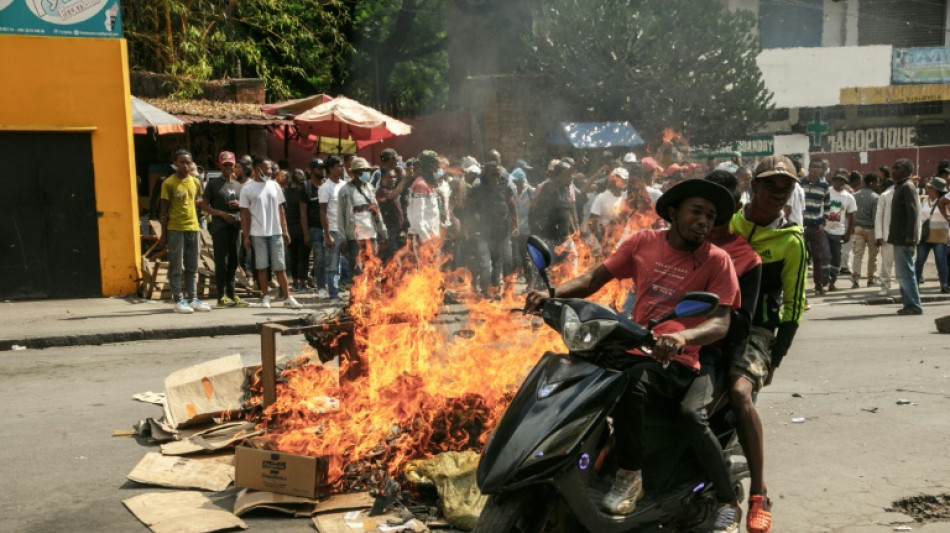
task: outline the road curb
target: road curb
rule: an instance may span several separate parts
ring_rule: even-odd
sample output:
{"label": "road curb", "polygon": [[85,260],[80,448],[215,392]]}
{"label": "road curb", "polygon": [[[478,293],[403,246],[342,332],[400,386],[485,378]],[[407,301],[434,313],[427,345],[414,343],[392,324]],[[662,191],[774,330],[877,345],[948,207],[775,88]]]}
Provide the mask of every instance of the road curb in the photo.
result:
{"label": "road curb", "polygon": [[23,339],[0,339],[0,351],[12,351],[14,345],[21,346],[28,349],[37,349],[85,345],[99,345],[124,342],[203,337],[254,334],[259,331],[258,324],[223,324],[182,328],[142,329],[108,332],[66,335],[55,335],[31,337]]}
{"label": "road curb", "polygon": [[[885,297],[868,298],[862,302],[866,305],[874,305],[897,304],[902,303],[902,299],[900,296],[894,297]],[[950,301],[950,295],[941,294],[937,295],[921,295],[920,299],[922,303],[929,303],[945,301]]]}

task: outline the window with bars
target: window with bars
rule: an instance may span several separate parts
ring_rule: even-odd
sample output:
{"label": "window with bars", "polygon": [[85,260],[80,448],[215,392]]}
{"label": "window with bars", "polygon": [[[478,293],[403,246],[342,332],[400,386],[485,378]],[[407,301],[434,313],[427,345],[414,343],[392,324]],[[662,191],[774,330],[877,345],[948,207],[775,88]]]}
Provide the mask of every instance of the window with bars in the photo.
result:
{"label": "window with bars", "polygon": [[858,13],[858,45],[892,45],[896,47],[916,47],[943,46],[945,37],[947,0],[861,0]]}

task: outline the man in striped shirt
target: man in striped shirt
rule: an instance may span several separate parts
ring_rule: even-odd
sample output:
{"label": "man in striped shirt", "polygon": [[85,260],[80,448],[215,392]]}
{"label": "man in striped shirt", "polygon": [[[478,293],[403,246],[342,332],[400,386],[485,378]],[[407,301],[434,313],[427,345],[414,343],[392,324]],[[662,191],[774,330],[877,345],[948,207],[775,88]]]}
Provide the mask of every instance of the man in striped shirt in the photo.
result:
{"label": "man in striped shirt", "polygon": [[811,161],[808,172],[808,179],[802,184],[805,194],[805,206],[803,214],[805,239],[812,259],[814,283],[816,296],[825,294],[825,285],[828,280],[828,274],[826,264],[830,255],[829,245],[824,230],[830,210],[830,184],[823,178],[828,170],[828,162],[821,159],[816,159]]}

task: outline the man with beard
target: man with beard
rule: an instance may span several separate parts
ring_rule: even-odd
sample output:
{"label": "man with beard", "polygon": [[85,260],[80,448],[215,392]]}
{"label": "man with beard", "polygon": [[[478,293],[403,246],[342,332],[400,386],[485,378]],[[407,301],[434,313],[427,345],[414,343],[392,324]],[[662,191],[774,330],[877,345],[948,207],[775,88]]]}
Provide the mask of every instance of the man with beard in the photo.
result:
{"label": "man with beard", "polygon": [[[614,410],[615,450],[620,468],[613,484],[603,501],[603,506],[610,514],[625,515],[633,512],[644,493],[641,475],[644,457],[643,442],[644,419],[647,406],[667,405],[678,409],[693,381],[699,375],[699,348],[725,338],[730,324],[730,309],[740,307],[739,286],[731,259],[725,251],[707,242],[706,237],[712,228],[727,223],[735,210],[735,202],[730,192],[720,185],[704,180],[689,180],[671,188],[657,202],[656,213],[671,224],[670,230],[646,230],[633,234],[609,257],[587,274],[558,286],[554,291],[554,298],[582,298],[592,295],[613,279],[631,278],[638,292],[632,319],[640,325],[669,313],[687,292],[706,291],[719,296],[719,307],[708,317],[697,317],[667,321],[655,326],[656,345],[650,355],[634,349],[630,352],[635,362],[630,369],[630,387]],[[536,291],[528,294],[525,312],[542,308],[548,296],[547,292]],[[736,531],[737,523],[732,523],[725,531]],[[732,503],[723,504],[735,510]]]}
{"label": "man with beard", "polygon": [[764,453],[762,425],[753,401],[753,395],[771,383],[775,371],[788,351],[796,333],[805,307],[805,286],[807,274],[807,256],[801,227],[784,217],[784,209],[795,188],[798,179],[793,163],[785,156],[768,156],[759,163],[754,173],[752,202],[732,216],[731,230],[745,238],[762,259],[762,279],[745,350],[732,364],[730,372],[730,399],[736,418],[739,439],[748,461],[751,476],[747,528],[750,533],[767,533],[771,527],[771,506],[764,481]]}

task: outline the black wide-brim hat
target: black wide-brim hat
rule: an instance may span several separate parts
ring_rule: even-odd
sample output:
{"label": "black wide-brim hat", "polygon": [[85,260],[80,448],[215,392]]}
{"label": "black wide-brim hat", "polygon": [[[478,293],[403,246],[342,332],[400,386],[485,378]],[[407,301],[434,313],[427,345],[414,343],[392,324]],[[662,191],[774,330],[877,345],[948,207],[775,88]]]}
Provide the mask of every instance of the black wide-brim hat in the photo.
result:
{"label": "black wide-brim hat", "polygon": [[699,197],[710,201],[716,208],[717,213],[714,225],[719,226],[724,224],[730,220],[736,211],[736,204],[733,196],[725,187],[707,180],[695,178],[684,181],[674,186],[664,193],[656,202],[656,211],[659,216],[668,222],[672,222],[668,216],[669,207],[673,206],[688,198]]}

